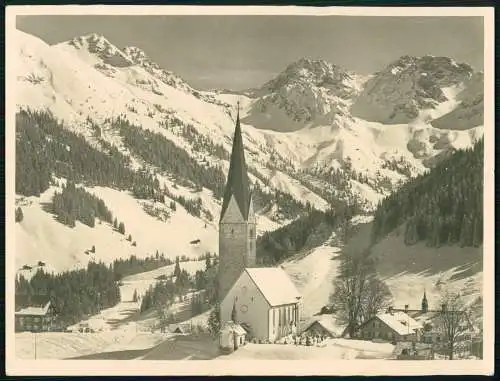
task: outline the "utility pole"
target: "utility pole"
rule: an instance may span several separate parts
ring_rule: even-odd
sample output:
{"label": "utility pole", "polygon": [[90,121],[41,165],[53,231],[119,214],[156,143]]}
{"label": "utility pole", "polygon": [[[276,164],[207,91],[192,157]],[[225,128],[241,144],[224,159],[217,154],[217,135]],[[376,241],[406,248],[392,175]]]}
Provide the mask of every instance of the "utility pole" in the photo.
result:
{"label": "utility pole", "polygon": [[37,334],[38,333],[34,332],[34,357],[36,361],[37,358]]}

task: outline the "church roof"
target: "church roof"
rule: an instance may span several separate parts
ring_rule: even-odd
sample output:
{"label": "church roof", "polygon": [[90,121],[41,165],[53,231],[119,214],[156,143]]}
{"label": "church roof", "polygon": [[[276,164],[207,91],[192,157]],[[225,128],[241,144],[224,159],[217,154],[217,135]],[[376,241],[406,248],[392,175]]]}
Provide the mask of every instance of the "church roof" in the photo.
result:
{"label": "church roof", "polygon": [[245,270],[265,298],[271,306],[278,306],[280,305],[297,303],[301,296],[293,283],[283,269],[279,268],[246,268]]}
{"label": "church roof", "polygon": [[229,170],[227,180],[222,206],[221,215],[221,220],[224,215],[228,206],[233,195],[244,219],[247,220],[249,212],[251,195],[249,178],[248,177],[244,154],[244,149],[239,116],[239,109],[238,111],[235,130],[233,141],[232,151]]}

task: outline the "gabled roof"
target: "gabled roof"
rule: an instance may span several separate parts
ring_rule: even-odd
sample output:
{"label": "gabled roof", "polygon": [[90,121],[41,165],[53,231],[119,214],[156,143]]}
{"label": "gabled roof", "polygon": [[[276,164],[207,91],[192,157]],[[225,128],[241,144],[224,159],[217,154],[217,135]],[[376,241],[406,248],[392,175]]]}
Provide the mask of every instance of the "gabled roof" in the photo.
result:
{"label": "gabled roof", "polygon": [[51,304],[49,300],[45,306],[40,307],[36,306],[30,306],[22,309],[18,311],[16,311],[16,315],[32,315],[45,316],[48,312]]}
{"label": "gabled roof", "polygon": [[344,331],[343,327],[338,325],[335,321],[335,317],[331,314],[327,314],[321,315],[315,317],[305,325],[305,328],[301,331],[306,331],[310,328],[315,324],[319,324],[321,326],[333,336],[336,337],[340,337]]}
{"label": "gabled roof", "polygon": [[390,313],[382,313],[377,315],[376,317],[396,332],[401,335],[413,334],[416,329],[422,329],[423,327],[421,324],[407,314],[403,312],[396,312]]}
{"label": "gabled roof", "polygon": [[283,269],[279,268],[246,268],[245,270],[254,283],[268,302],[270,306],[278,306],[280,305],[297,303],[301,296],[293,283]]}
{"label": "gabled roof", "polygon": [[225,331],[230,331],[234,332],[238,335],[246,335],[247,333],[247,331],[240,325],[231,321],[227,321],[221,330],[222,332]]}
{"label": "gabled roof", "polygon": [[250,186],[244,154],[244,149],[239,116],[239,109],[238,111],[235,130],[229,169],[220,218],[222,220],[230,201],[231,196],[234,196],[244,220],[247,220],[249,212],[249,208],[251,197]]}

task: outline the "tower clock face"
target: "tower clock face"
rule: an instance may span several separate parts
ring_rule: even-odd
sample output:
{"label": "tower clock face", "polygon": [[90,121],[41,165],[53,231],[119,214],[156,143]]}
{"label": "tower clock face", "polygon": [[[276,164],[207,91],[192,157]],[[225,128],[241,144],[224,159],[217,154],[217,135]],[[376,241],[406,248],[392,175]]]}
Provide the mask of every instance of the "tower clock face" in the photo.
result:
{"label": "tower clock face", "polygon": [[242,305],[240,308],[240,310],[242,313],[246,313],[248,311],[248,307],[246,305]]}

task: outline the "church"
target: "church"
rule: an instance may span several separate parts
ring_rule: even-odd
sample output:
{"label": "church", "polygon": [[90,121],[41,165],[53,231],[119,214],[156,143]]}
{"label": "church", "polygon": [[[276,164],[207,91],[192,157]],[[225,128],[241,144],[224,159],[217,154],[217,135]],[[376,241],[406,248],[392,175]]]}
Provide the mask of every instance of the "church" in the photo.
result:
{"label": "church", "polygon": [[219,223],[219,261],[218,284],[218,298],[220,305],[220,318],[222,326],[231,322],[240,324],[248,332],[247,337],[259,340],[272,342],[296,332],[301,317],[301,297],[288,275],[280,268],[262,268],[256,266],[256,234],[257,220],[253,206],[252,194],[245,159],[238,107],[230,164]]}

